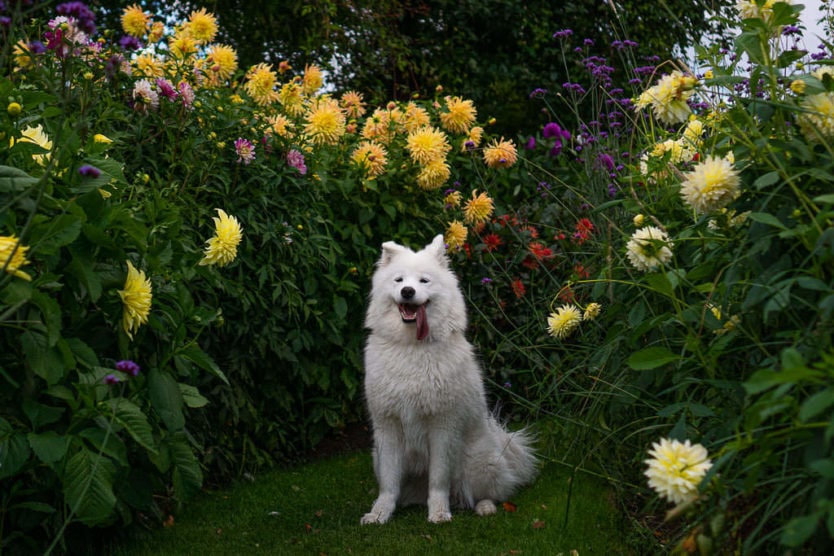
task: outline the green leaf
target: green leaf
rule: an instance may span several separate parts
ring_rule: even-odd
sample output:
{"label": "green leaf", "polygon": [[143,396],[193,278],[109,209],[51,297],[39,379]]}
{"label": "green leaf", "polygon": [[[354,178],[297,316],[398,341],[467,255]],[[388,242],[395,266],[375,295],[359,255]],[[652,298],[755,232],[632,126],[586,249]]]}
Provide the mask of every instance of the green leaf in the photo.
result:
{"label": "green leaf", "polygon": [[338,296],[334,296],[333,304],[333,308],[335,316],[340,320],[345,319],[348,311],[347,301],[343,298]]}
{"label": "green leaf", "polygon": [[767,213],[753,212],[748,215],[748,218],[754,221],[771,226],[776,227],[782,230],[787,230],[788,228],[775,216],[771,214]]}
{"label": "green leaf", "polygon": [[178,433],[166,439],[167,444],[173,466],[173,481],[175,494],[181,501],[189,498],[199,492],[202,486],[203,476],[198,462],[184,433]]}
{"label": "green leaf", "polygon": [[27,437],[30,447],[37,457],[43,462],[47,464],[51,464],[60,461],[66,454],[70,440],[70,436],[60,436],[54,431],[49,431],[42,433],[29,433]]}
{"label": "green leaf", "polygon": [[103,455],[94,454],[83,447],[79,452],[72,456],[67,463],[63,480],[63,489],[66,502],[75,516],[84,524],[90,526],[101,525],[108,522],[115,507],[116,497],[113,491],[113,481],[115,474],[115,469],[111,461]]}
{"label": "green leaf", "polygon": [[806,422],[814,418],[826,410],[834,404],[834,388],[827,388],[808,397],[801,405],[799,413],[799,418],[801,422]]}
{"label": "green leaf", "polygon": [[124,398],[116,398],[107,400],[114,414],[114,420],[126,430],[134,440],[150,452],[155,453],[157,450],[150,425],[147,420],[147,418],[140,408],[132,402]]}
{"label": "green leaf", "polygon": [[818,473],[822,476],[828,479],[834,479],[834,460],[830,459],[822,459],[813,461],[809,466],[812,470]]}
{"label": "green leaf", "polygon": [[760,176],[755,180],[753,185],[760,190],[777,183],[780,179],[779,173],[777,171],[773,171],[767,173]]}
{"label": "green leaf", "polygon": [[101,297],[102,289],[101,276],[93,270],[93,262],[90,253],[82,253],[75,249],[72,249],[72,259],[68,267],[69,273],[76,277],[82,286],[86,289],[91,301],[95,303]]}
{"label": "green leaf", "polygon": [[73,242],[80,235],[82,224],[81,218],[73,214],[64,214],[56,217],[51,218],[47,221],[32,225],[30,229],[30,244],[36,252],[43,254],[52,254],[57,253],[58,248],[65,246]]}
{"label": "green leaf", "polygon": [[6,420],[0,417],[0,480],[14,475],[23,468],[30,456],[30,448],[25,435],[14,430]]}
{"label": "green leaf", "polygon": [[680,356],[670,351],[668,348],[655,346],[644,349],[634,353],[628,358],[627,364],[634,370],[649,370],[657,368],[680,359]]}
{"label": "green leaf", "polygon": [[38,183],[39,179],[31,176],[18,168],[2,165],[0,165],[0,193],[11,193],[23,191],[33,186]]}
{"label": "green leaf", "polygon": [[798,547],[808,540],[816,530],[820,519],[820,514],[814,514],[793,518],[787,523],[782,531],[780,542],[784,545],[794,547]]}
{"label": "green leaf", "polygon": [[178,383],[181,395],[184,402],[189,408],[197,408],[205,406],[209,403],[208,399],[201,395],[196,387],[182,383]]}
{"label": "green leaf", "polygon": [[151,402],[154,409],[159,415],[168,430],[172,432],[180,430],[185,426],[185,418],[182,412],[183,400],[176,380],[167,372],[161,372],[153,368],[148,374],[148,386]]}
{"label": "green leaf", "polygon": [[122,466],[128,465],[127,453],[127,449],[121,438],[112,431],[108,435],[108,431],[97,427],[92,427],[81,430],[78,434],[78,436],[88,441],[90,445],[96,453],[101,452],[108,456],[118,464]]}
{"label": "green leaf", "polygon": [[34,430],[36,430],[42,427],[56,422],[64,415],[65,408],[48,406],[31,400],[24,400],[22,404],[22,408],[27,417],[30,421]]}
{"label": "green leaf", "polygon": [[65,369],[59,353],[53,348],[49,347],[47,339],[44,335],[31,330],[27,330],[20,335],[21,344],[26,361],[35,373],[46,381],[49,386],[54,385],[63,378]]}
{"label": "green leaf", "polygon": [[192,345],[179,351],[179,355],[195,364],[199,367],[222,380],[227,385],[229,385],[229,381],[223,372],[210,356],[203,351],[198,345]]}

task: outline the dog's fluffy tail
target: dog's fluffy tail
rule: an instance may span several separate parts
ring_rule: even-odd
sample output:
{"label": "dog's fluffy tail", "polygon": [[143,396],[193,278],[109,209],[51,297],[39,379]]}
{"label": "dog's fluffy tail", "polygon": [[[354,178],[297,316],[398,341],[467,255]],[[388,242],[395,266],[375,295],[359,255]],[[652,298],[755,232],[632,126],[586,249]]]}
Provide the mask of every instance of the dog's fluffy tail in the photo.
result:
{"label": "dog's fluffy tail", "polygon": [[471,453],[467,454],[461,491],[456,493],[459,505],[471,508],[481,500],[506,501],[522,486],[531,482],[536,477],[538,462],[533,446],[535,440],[528,430],[508,432],[494,417],[490,416],[487,422],[487,434],[477,442]]}

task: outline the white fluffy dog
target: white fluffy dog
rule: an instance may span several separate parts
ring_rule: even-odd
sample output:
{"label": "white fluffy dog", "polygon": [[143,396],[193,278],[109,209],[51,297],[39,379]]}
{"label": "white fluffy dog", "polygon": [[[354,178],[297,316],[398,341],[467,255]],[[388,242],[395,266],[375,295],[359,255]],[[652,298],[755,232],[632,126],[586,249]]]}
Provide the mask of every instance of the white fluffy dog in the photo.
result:
{"label": "white fluffy dog", "polygon": [[443,236],[439,235],[424,249],[417,252],[393,242],[384,243],[373,280],[366,320],[370,332],[365,351],[365,394],[373,426],[374,446],[374,466],[380,492],[370,511],[361,520],[361,524],[386,523],[398,505],[427,504],[429,522],[445,522],[451,519],[450,506],[474,509],[480,516],[496,513],[495,500],[507,500],[519,486],[531,481],[536,471],[536,460],[529,437],[522,432],[510,433],[499,424],[488,410],[481,372],[471,345],[464,336],[467,323],[465,303],[454,274],[449,267]]}

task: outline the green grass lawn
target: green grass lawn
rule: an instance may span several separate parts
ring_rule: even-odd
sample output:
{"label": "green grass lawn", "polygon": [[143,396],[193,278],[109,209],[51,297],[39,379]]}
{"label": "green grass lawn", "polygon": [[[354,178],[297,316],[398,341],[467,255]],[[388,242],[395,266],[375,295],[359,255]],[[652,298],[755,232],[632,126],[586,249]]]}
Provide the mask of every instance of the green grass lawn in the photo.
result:
{"label": "green grass lawn", "polygon": [[336,457],[293,468],[266,473],[253,482],[241,483],[229,489],[205,492],[185,506],[172,526],[155,531],[132,535],[131,539],[113,548],[112,554],[133,555],[295,554],[418,555],[444,554],[467,555],[569,555],[573,549],[581,554],[626,554],[624,525],[613,500],[613,492],[602,480],[580,474],[575,477],[569,503],[571,476],[569,468],[555,464],[544,466],[536,482],[523,490],[494,516],[479,517],[470,511],[457,511],[451,523],[435,525],[427,522],[425,507],[412,507],[399,510],[388,524],[381,526],[359,526],[360,517],[369,509],[377,491],[370,455],[366,451]]}

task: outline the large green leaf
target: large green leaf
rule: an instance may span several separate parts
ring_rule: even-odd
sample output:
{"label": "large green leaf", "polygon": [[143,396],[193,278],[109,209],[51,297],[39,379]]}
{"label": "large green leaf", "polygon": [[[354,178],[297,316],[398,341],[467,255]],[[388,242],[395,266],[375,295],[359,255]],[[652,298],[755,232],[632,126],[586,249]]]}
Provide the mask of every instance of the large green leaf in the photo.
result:
{"label": "large green leaf", "polygon": [[178,433],[167,438],[166,441],[173,466],[173,481],[175,494],[181,500],[189,498],[200,491],[203,478],[200,466],[184,433]]}
{"label": "large green leaf", "polygon": [[0,165],[0,193],[10,193],[22,191],[38,183],[39,179],[28,175],[23,171],[17,168],[3,165]]}
{"label": "large green leaf", "polygon": [[65,369],[59,353],[55,348],[49,347],[47,337],[39,333],[32,330],[27,330],[22,333],[20,337],[21,343],[26,361],[35,373],[46,381],[49,386],[54,385],[63,378]]}
{"label": "large green leaf", "polygon": [[51,464],[60,461],[66,454],[69,445],[70,437],[58,435],[55,431],[47,431],[43,433],[28,433],[27,438],[30,446],[37,457],[44,463]]}
{"label": "large green leaf", "polygon": [[93,453],[83,447],[67,461],[63,480],[63,488],[65,500],[73,514],[85,525],[92,526],[104,524],[108,522],[113,512],[116,502],[116,497],[113,491],[113,482],[115,474],[115,467],[105,455]]}
{"label": "large green leaf", "polygon": [[183,401],[179,387],[175,379],[168,373],[152,369],[148,374],[148,385],[151,402],[154,409],[160,416],[168,430],[172,432],[180,430],[185,426],[185,418],[182,411]]}
{"label": "large green leaf", "polygon": [[25,435],[13,429],[9,423],[0,416],[0,479],[12,476],[23,468],[30,456],[30,449]]}
{"label": "large green leaf", "polygon": [[42,254],[51,254],[56,253],[58,248],[72,243],[79,235],[81,231],[82,221],[79,217],[74,214],[63,214],[35,224],[30,229],[30,241],[33,249]]}
{"label": "large green leaf", "polygon": [[153,436],[151,427],[146,416],[139,407],[132,402],[124,398],[116,398],[107,400],[114,414],[115,421],[119,424],[129,433],[132,438],[150,452],[155,453],[157,450]]}
{"label": "large green leaf", "polygon": [[229,384],[228,379],[220,368],[209,355],[202,350],[198,345],[192,345],[179,351],[178,355],[197,365],[197,366],[219,378],[227,385]]}

